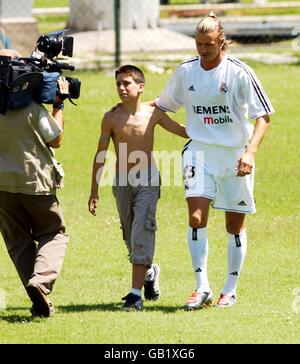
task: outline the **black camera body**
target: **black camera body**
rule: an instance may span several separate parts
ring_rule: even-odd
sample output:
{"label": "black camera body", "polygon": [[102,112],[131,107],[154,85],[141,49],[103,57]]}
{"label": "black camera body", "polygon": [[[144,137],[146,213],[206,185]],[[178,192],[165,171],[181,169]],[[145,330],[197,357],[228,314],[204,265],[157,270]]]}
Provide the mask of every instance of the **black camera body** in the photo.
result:
{"label": "black camera body", "polygon": [[[75,67],[67,63],[60,62],[52,59],[58,56],[61,52],[63,56],[73,57],[73,38],[69,36],[63,36],[67,30],[65,30],[43,35],[38,39],[35,51],[37,50],[42,53],[33,52],[31,57],[13,59],[7,56],[0,56],[0,114],[5,114],[7,110],[12,110],[25,107],[33,100],[39,103],[53,104],[57,95],[59,95],[57,85],[57,80],[64,70],[74,71]],[[72,100],[80,98],[80,92],[81,82],[77,78],[65,77],[69,84],[69,93],[66,97],[74,104]]]}

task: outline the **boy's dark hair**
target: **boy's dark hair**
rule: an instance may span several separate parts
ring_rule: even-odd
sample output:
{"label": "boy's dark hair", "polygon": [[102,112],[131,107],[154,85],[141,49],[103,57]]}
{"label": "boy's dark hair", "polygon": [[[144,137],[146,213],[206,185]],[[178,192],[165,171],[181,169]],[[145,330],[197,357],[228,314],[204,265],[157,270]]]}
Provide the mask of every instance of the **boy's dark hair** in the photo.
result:
{"label": "boy's dark hair", "polygon": [[131,75],[133,79],[136,83],[145,83],[145,78],[143,73],[138,67],[131,65],[124,65],[115,71],[115,79],[117,79],[117,76],[122,73],[126,73]]}

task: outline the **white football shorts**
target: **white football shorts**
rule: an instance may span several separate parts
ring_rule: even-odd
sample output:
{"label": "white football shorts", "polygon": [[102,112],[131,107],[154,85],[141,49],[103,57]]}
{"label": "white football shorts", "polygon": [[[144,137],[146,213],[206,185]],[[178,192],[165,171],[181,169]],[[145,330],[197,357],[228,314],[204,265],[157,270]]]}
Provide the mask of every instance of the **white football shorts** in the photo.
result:
{"label": "white football shorts", "polygon": [[244,148],[231,148],[220,146],[204,144],[198,141],[190,140],[183,148],[182,156],[183,178],[186,198],[191,197],[205,197],[212,200],[212,207],[228,211],[242,213],[256,213],[253,193],[254,185],[254,166],[251,174],[240,178],[236,174],[236,168],[239,158],[243,155]]}

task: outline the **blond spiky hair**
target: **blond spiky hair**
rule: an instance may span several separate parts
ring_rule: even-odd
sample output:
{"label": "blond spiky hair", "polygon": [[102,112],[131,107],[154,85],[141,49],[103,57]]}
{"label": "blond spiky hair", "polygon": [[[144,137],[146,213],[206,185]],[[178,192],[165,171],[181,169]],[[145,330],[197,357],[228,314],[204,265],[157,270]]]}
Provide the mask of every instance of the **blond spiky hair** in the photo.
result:
{"label": "blond spiky hair", "polygon": [[222,50],[226,51],[228,48],[230,44],[230,40],[227,39],[223,29],[222,23],[220,21],[216,16],[214,12],[211,11],[208,16],[202,19],[198,24],[195,30],[195,33],[209,33],[214,31],[217,30],[219,34],[219,38],[220,40],[223,44],[222,46]]}

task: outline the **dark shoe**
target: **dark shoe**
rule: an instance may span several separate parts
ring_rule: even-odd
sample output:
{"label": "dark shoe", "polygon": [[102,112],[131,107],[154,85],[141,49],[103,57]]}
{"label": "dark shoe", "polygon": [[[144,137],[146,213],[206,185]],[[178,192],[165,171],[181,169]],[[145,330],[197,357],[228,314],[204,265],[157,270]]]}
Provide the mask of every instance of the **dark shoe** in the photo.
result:
{"label": "dark shoe", "polygon": [[136,310],[137,311],[141,311],[143,308],[143,302],[140,296],[136,295],[132,293],[129,293],[129,294],[121,299],[125,301],[125,302],[122,308],[123,310],[128,311],[132,311]]}
{"label": "dark shoe", "polygon": [[41,289],[38,285],[34,284],[28,284],[26,288],[26,290],[33,304],[32,309],[33,313],[34,311],[34,316],[45,317],[49,317],[50,315],[50,306],[49,301],[47,296]]}
{"label": "dark shoe", "polygon": [[[46,317],[44,316],[43,316],[36,311],[34,306],[33,304],[30,310],[31,313],[33,317]],[[54,304],[50,301],[49,300],[49,304],[50,316],[51,316],[55,313],[55,309]]]}
{"label": "dark shoe", "polygon": [[149,281],[145,279],[144,282],[144,293],[145,299],[150,300],[158,300],[160,295],[159,280],[160,271],[160,267],[156,264],[154,264],[152,265],[154,272],[154,279]]}

